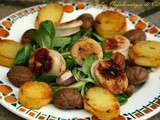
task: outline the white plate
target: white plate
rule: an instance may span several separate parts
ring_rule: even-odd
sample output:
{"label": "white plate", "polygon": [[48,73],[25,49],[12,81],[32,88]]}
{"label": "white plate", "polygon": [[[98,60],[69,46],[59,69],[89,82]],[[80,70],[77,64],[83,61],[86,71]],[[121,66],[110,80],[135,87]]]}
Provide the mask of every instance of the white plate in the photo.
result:
{"label": "white plate", "polygon": [[[9,68],[0,67],[0,103],[9,110],[22,117],[27,119],[56,120],[63,120],[67,119],[72,120],[77,120],[81,118],[85,120],[92,120],[92,119],[96,120],[94,116],[91,115],[83,110],[61,110],[56,108],[51,104],[44,107],[38,110],[30,110],[20,105],[16,98],[17,98],[18,88],[14,87],[7,79],[6,74]],[[135,120],[133,119],[143,120],[148,118],[154,115],[160,111],[160,71],[156,70],[155,72],[150,73],[148,81],[132,96],[130,97],[128,101],[125,105],[121,106],[121,115],[120,120]],[[85,13],[91,13],[95,17],[99,13],[107,9],[116,11],[120,12],[126,16],[127,22],[127,30],[134,28],[139,28],[145,31],[147,35],[147,39],[160,41],[160,32],[158,28],[151,23],[143,19],[132,13],[123,10],[119,10],[115,8],[108,8],[104,6],[100,5],[85,3],[81,3],[84,5],[81,9],[77,7],[77,4],[69,4],[73,9],[73,11],[69,13],[65,12],[62,21],[68,21],[72,19],[77,18],[80,14]],[[19,41],[22,35],[27,29],[34,28],[34,23],[36,16],[38,12],[44,5],[40,5],[28,8],[27,8],[17,12],[4,19],[0,21],[0,39],[11,39]],[[10,35],[2,36],[2,30],[6,30]]]}

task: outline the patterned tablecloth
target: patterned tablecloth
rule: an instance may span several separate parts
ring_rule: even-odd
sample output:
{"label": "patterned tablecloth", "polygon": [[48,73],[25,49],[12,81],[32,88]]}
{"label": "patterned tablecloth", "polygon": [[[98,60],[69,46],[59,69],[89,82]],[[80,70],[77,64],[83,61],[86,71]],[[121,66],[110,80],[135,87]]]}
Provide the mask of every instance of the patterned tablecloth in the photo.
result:
{"label": "patterned tablecloth", "polygon": [[[8,5],[0,4],[0,19],[1,19],[6,16],[20,9],[21,9],[21,7],[13,6]],[[6,109],[0,105],[0,120],[23,120],[23,119],[17,116],[10,112]],[[155,21],[155,16],[160,16],[160,12],[158,12],[154,14],[146,18],[151,21],[160,27],[160,20],[159,17],[157,21]],[[155,116],[149,119],[150,120],[160,120],[160,113]],[[24,1],[26,0],[21,0]],[[40,1],[40,0],[36,0],[39,1]],[[9,0],[11,1],[13,0]],[[32,1],[34,0],[30,0]],[[41,0],[42,1],[44,0]]]}

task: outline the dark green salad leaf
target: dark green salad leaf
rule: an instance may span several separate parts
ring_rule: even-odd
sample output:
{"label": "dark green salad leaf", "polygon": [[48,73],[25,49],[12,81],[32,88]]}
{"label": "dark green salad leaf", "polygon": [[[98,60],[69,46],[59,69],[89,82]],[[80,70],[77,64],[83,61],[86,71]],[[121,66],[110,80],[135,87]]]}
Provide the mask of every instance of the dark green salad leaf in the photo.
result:
{"label": "dark green salad leaf", "polygon": [[66,65],[69,70],[73,70],[73,68],[77,66],[77,63],[76,62],[71,55],[71,53],[69,52],[63,52],[62,50],[61,54],[64,58],[66,63]]}
{"label": "dark green salad leaf", "polygon": [[85,92],[89,90],[91,87],[96,86],[92,83],[88,82],[89,83],[86,83],[84,90]]}
{"label": "dark green salad leaf", "polygon": [[28,65],[28,62],[29,58],[31,55],[33,51],[33,48],[31,44],[27,44],[27,45],[19,50],[16,56],[14,63],[16,65]]}
{"label": "dark green salad leaf", "polygon": [[120,94],[118,96],[118,94],[114,96],[117,98],[121,105],[124,105],[128,100],[129,96],[128,96],[124,93]]}
{"label": "dark green salad leaf", "polygon": [[82,36],[82,32],[80,31],[71,36],[72,39],[71,40],[70,47],[78,41],[79,41],[79,40]]}
{"label": "dark green salad leaf", "polygon": [[94,32],[92,32],[92,36],[96,38],[97,41],[103,42],[104,40],[105,39],[101,37],[101,36]]}
{"label": "dark green salad leaf", "polygon": [[93,31],[93,29],[91,28],[86,30],[84,29],[81,30],[83,36],[88,36],[88,37],[92,35]]}
{"label": "dark green salad leaf", "polygon": [[84,61],[82,67],[82,72],[87,75],[90,76],[91,76],[90,73],[91,75],[90,70],[92,65],[95,60],[97,60],[97,56],[94,54],[87,56]]}
{"label": "dark green salad leaf", "polygon": [[37,43],[35,44],[38,44],[40,48],[52,48],[52,42],[53,44],[52,40],[53,41],[50,37],[48,33],[43,30],[38,30],[34,32],[33,31],[32,37],[35,42]]}
{"label": "dark green salad leaf", "polygon": [[45,82],[49,84],[52,83],[56,82],[56,79],[57,77],[53,75],[42,75],[38,77],[37,80],[37,81],[41,82]]}
{"label": "dark green salad leaf", "polygon": [[110,59],[112,55],[112,52],[105,52],[103,55],[103,59],[106,60]]}
{"label": "dark green salad leaf", "polygon": [[45,33],[46,31],[49,35],[49,36],[54,38],[55,34],[55,29],[52,22],[48,20],[47,20],[43,22],[42,22],[39,27],[40,30],[45,30]]}
{"label": "dark green salad leaf", "polygon": [[76,65],[77,67],[77,64],[73,58],[71,57],[67,57],[69,58],[65,58],[67,68],[70,70],[72,70]]}
{"label": "dark green salad leaf", "polygon": [[77,82],[70,86],[73,88],[78,89],[76,90],[80,91],[81,95],[83,96],[86,90],[87,91],[89,89],[91,84],[94,85],[100,85],[96,82],[98,81],[96,81],[92,78],[88,76],[87,76],[82,72],[80,68],[76,67],[72,70],[72,73]]}
{"label": "dark green salad leaf", "polygon": [[73,68],[72,73],[74,77],[76,80],[77,81],[81,81],[84,77],[85,79],[85,74],[81,71],[80,71],[78,67],[74,67],[76,68]]}
{"label": "dark green salad leaf", "polygon": [[146,71],[149,73],[153,72],[152,68],[151,67],[147,67],[149,68],[146,68]]}
{"label": "dark green salad leaf", "polygon": [[63,49],[66,45],[70,44],[71,40],[71,37],[55,37],[54,39],[54,43],[53,47],[59,47]]}
{"label": "dark green salad leaf", "polygon": [[52,22],[47,20],[47,21],[42,22],[40,25],[39,29],[34,32],[33,31],[32,37],[35,43],[39,45],[40,48],[47,48],[52,49],[54,44],[55,30],[54,26]]}

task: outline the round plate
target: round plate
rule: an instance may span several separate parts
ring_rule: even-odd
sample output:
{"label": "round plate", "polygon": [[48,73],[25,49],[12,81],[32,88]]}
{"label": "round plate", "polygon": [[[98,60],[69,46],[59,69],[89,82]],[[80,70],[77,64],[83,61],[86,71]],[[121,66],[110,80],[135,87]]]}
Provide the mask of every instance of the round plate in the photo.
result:
{"label": "round plate", "polygon": [[[9,69],[4,67],[0,67],[0,103],[9,110],[22,117],[30,120],[34,119],[49,120],[66,120],[64,119],[72,120],[76,120],[80,119],[87,120],[96,120],[96,118],[90,114],[83,110],[61,110],[54,107],[54,105],[50,104],[38,110],[31,110],[24,107],[17,101],[18,88],[14,87],[7,79],[6,74]],[[148,81],[137,91],[130,97],[128,101],[125,105],[121,106],[121,115],[120,119],[123,120],[135,120],[133,119],[143,120],[148,118],[154,115],[160,111],[160,69],[156,69],[154,72],[150,73]],[[68,4],[72,8],[71,11],[65,11],[64,15],[62,19],[62,22],[71,20],[77,18],[80,14],[85,13],[91,13],[95,17],[99,13],[105,10],[110,10],[119,12],[126,16],[127,22],[127,29],[139,28],[146,32],[147,38],[149,40],[155,40],[160,41],[160,30],[156,26],[132,13],[114,8],[107,8],[106,6],[87,3],[79,3],[75,4]],[[4,19],[0,21],[0,39],[10,39],[14,40],[19,41],[22,35],[27,29],[34,28],[34,22],[38,12],[41,8],[45,6],[44,4],[24,9],[15,13]],[[66,4],[62,4],[64,7]],[[5,32],[5,30],[6,34],[1,34]]]}

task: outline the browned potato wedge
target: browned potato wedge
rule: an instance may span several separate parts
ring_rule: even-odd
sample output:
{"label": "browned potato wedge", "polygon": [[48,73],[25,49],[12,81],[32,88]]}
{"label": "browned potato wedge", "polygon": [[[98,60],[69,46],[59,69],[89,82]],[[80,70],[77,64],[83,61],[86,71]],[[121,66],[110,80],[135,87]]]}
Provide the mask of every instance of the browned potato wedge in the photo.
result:
{"label": "browned potato wedge", "polygon": [[92,39],[87,37],[82,37],[81,40],[74,44],[71,49],[71,53],[76,62],[80,65],[82,65],[83,61],[88,55],[95,54],[97,55],[98,59],[102,59],[103,57],[103,52],[101,46],[100,47],[99,43]]}
{"label": "browned potato wedge", "polygon": [[49,4],[47,5],[39,11],[38,15],[36,19],[35,24],[36,28],[38,28],[39,24],[44,21],[47,20],[51,20],[52,21],[54,25],[59,25],[62,17],[63,15],[63,8],[60,4],[54,3],[53,4]]}
{"label": "browned potato wedge", "polygon": [[129,53],[129,57],[132,62],[138,65],[149,67],[153,67],[160,66],[160,42],[156,41],[141,41],[139,42],[138,42],[135,44],[134,45],[131,49],[130,47]]}
{"label": "browned potato wedge", "polygon": [[105,11],[101,13],[96,17],[95,24],[95,28],[98,34],[105,38],[109,37],[113,37],[115,35],[121,34],[125,32],[126,30],[126,20],[125,16],[124,16],[121,14],[117,12],[109,11]]}
{"label": "browned potato wedge", "polygon": [[135,55],[131,47],[129,50],[129,59],[134,63],[138,65],[149,67],[153,67],[160,66],[160,59],[147,57],[140,57]]}
{"label": "browned potato wedge", "polygon": [[27,82],[21,86],[19,93],[19,100],[22,105],[27,108],[32,109],[38,109],[45,105],[49,104],[53,97],[52,89],[47,83],[34,81],[35,82]]}
{"label": "browned potato wedge", "polygon": [[120,106],[118,100],[114,97],[115,96],[108,91],[108,90],[101,87],[93,87],[89,89],[86,93],[84,97],[84,109],[89,112],[93,114],[99,118],[97,119],[104,120],[111,120],[119,116],[120,112]]}
{"label": "browned potato wedge", "polygon": [[10,59],[14,59],[19,49],[22,48],[22,45],[19,43],[15,41],[11,40],[0,40],[0,55]]}
{"label": "browned potato wedge", "polygon": [[135,55],[141,57],[145,57],[157,59],[160,59],[160,42],[156,41],[139,41],[141,42],[137,42],[133,47],[133,51]]}
{"label": "browned potato wedge", "polygon": [[14,59],[11,59],[0,55],[0,65],[4,66],[9,67],[9,68],[14,66],[13,63],[14,63]]}
{"label": "browned potato wedge", "polygon": [[153,67],[160,66],[160,59],[153,59],[155,58],[151,59],[153,58],[140,57],[136,57],[135,59],[135,63],[138,65],[149,67]]}

